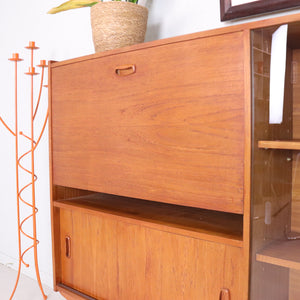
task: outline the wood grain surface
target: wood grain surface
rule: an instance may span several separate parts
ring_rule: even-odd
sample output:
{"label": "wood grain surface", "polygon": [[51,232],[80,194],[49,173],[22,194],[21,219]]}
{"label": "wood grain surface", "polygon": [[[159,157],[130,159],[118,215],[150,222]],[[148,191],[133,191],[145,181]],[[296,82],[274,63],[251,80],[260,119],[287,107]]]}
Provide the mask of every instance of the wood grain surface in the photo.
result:
{"label": "wood grain surface", "polygon": [[[52,73],[52,137],[53,159],[53,183],[61,185],[150,200],[238,213],[243,213],[244,139],[244,85],[243,36],[242,31],[222,36],[214,36],[190,41],[186,43],[177,43],[89,60],[53,68]],[[118,76],[115,72],[116,66],[134,64],[137,72],[128,76]]]}
{"label": "wood grain surface", "polygon": [[184,299],[218,299],[221,290],[226,287],[230,292],[232,299],[244,299],[243,283],[241,279],[245,278],[243,271],[243,249],[217,243],[182,236],[128,223],[111,218],[110,214],[101,217],[81,211],[65,209],[61,209],[61,248],[65,250],[65,236],[71,236],[72,250],[71,258],[67,258],[63,250],[61,255],[62,269],[62,283],[94,298],[116,300],[135,300],[146,299],[169,300]]}

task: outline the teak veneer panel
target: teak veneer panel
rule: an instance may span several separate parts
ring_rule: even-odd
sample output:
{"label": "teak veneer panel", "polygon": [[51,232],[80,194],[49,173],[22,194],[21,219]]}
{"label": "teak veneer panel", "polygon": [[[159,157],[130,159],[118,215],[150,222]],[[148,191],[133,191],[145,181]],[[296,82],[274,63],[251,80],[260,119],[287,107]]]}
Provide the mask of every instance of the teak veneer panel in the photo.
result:
{"label": "teak veneer panel", "polygon": [[[52,138],[53,160],[53,183],[60,185],[149,200],[237,213],[243,213],[244,159],[244,111],[244,41],[242,31],[228,34],[197,39],[185,43],[180,42],[124,53],[106,56],[58,66],[52,69]],[[136,73],[126,76],[117,76],[115,72],[116,67],[133,63],[136,67]]]}
{"label": "teak veneer panel", "polygon": [[[128,223],[114,219],[109,215],[100,217],[86,212],[61,208],[60,217],[64,225],[61,226],[62,270],[62,283],[83,293],[99,299],[121,300],[136,299],[161,299],[165,300],[188,299],[219,299],[219,294],[222,288],[229,288],[232,299],[244,299],[245,292],[242,288],[245,277],[243,273],[243,249],[236,247],[183,236]],[[71,236],[71,258],[65,257],[65,236]]]}

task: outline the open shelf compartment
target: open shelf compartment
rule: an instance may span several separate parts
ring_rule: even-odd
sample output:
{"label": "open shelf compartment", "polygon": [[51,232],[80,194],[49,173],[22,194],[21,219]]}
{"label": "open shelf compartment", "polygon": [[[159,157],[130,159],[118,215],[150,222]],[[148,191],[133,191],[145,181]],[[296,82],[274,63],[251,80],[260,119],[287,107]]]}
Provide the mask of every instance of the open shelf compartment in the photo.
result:
{"label": "open shelf compartment", "polygon": [[162,203],[99,193],[92,194],[53,202],[55,207],[73,210],[78,210],[92,214],[104,216],[109,214],[112,217],[121,218],[127,222],[138,224],[156,229],[192,237],[230,244],[234,246],[242,247],[243,243],[243,215],[202,209]]}

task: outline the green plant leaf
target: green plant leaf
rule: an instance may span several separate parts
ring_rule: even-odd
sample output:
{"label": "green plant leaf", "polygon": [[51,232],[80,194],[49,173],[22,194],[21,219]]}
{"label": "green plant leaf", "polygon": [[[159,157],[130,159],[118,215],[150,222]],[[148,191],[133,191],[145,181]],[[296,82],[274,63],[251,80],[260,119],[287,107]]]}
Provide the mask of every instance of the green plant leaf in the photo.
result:
{"label": "green plant leaf", "polygon": [[72,9],[84,7],[89,7],[94,5],[98,3],[100,1],[94,0],[70,0],[66,2],[57,7],[53,8],[47,12],[50,14],[56,14],[56,13]]}

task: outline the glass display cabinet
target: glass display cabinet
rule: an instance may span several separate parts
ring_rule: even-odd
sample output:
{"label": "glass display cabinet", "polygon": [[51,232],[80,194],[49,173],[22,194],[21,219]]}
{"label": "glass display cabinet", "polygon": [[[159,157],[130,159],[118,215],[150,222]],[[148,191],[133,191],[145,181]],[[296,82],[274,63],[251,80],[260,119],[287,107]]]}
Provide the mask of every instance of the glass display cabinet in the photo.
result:
{"label": "glass display cabinet", "polygon": [[298,22],[275,26],[251,30],[252,48],[252,180],[251,197],[251,262],[250,299],[269,300],[293,300],[300,299],[300,75],[300,27]]}

